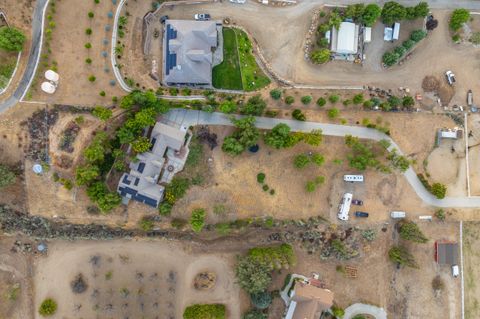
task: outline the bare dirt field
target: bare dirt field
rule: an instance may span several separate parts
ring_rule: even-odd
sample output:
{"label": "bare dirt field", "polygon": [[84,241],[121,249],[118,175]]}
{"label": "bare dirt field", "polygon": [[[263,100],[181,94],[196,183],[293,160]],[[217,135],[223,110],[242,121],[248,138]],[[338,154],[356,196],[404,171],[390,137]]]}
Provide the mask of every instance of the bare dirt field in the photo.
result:
{"label": "bare dirt field", "polygon": [[[109,12],[114,13],[115,7],[111,1],[100,1],[99,5],[91,1],[81,1],[63,0],[56,2],[54,13],[49,7],[46,14],[51,16],[56,27],[52,28],[47,17],[46,22],[46,28],[52,29],[52,39],[48,48],[44,46],[40,65],[29,95],[30,99],[52,103],[92,106],[99,104],[111,104],[112,96],[122,96],[124,93],[116,83],[110,60],[111,42],[111,30],[113,26],[113,19],[108,16]],[[44,79],[43,72],[53,66],[57,67],[60,78],[59,87],[54,95],[49,96],[40,90],[40,86]],[[88,79],[92,74],[97,79],[92,83]],[[87,27],[93,30],[91,35],[86,34]],[[91,43],[91,49],[84,48],[86,43]],[[90,11],[94,13],[94,18],[87,17]],[[91,65],[84,62],[88,58],[92,59]],[[99,95],[100,91],[105,91],[105,98]],[[109,83],[113,80],[114,86]]]}
{"label": "bare dirt field", "polygon": [[465,296],[465,318],[469,319],[478,318],[480,315],[480,306],[479,302],[480,296],[480,285],[479,287],[480,269],[478,266],[480,259],[480,254],[477,248],[480,243],[480,237],[479,233],[480,225],[477,221],[463,224],[464,232],[464,264]]}
{"label": "bare dirt field", "polygon": [[[190,251],[187,245],[183,246],[172,242],[126,241],[119,241],[105,242],[66,242],[58,241],[50,244],[48,257],[37,261],[35,273],[35,308],[37,308],[43,299],[49,297],[54,298],[59,305],[55,318],[73,317],[94,318],[122,318],[126,316],[132,318],[181,318],[185,307],[197,303],[221,303],[226,305],[228,318],[240,318],[239,289],[234,283],[232,268],[234,260],[233,254],[197,254]],[[204,291],[196,290],[193,286],[194,279],[197,274],[206,271],[215,272],[217,280],[213,288]],[[71,283],[78,274],[82,274],[87,286],[86,291],[77,294],[72,291]],[[34,318],[40,318],[37,314]]]}

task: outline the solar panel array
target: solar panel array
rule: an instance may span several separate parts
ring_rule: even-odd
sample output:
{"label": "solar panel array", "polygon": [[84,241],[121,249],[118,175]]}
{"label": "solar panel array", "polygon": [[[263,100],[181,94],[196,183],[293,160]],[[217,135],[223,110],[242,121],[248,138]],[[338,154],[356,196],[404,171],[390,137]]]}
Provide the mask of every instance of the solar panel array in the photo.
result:
{"label": "solar panel array", "polygon": [[177,37],[177,31],[172,28],[170,24],[167,24],[166,29],[166,52],[167,54],[165,62],[166,64],[165,71],[166,69],[166,75],[169,75],[170,70],[174,68],[177,64],[177,57],[176,53],[171,53],[170,51],[169,44],[169,40],[178,38]]}

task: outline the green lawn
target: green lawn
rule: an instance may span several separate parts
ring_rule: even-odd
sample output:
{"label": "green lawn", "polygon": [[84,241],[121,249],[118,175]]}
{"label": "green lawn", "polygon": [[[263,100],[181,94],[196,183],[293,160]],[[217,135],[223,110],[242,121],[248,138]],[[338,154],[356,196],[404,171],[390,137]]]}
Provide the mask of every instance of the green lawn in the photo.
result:
{"label": "green lawn", "polygon": [[[1,60],[0,65],[0,89],[2,89],[7,85],[10,78],[11,77],[16,65],[16,56],[12,55],[8,56],[4,59],[0,59]],[[2,57],[3,58],[4,57],[0,55],[0,57]]]}
{"label": "green lawn", "polygon": [[236,29],[223,27],[224,47],[224,61],[213,68],[213,84],[214,88],[254,91],[264,87],[270,83],[270,80],[257,65],[255,58],[252,53],[252,45],[247,35],[243,31]]}
{"label": "green lawn", "polygon": [[238,54],[235,36],[235,32],[233,29],[223,27],[223,33],[224,45],[223,47],[224,59],[222,63],[213,68],[213,86],[216,88],[223,89],[242,90],[243,88],[240,70]]}
{"label": "green lawn", "polygon": [[246,33],[240,30],[236,30],[238,44],[240,57],[240,64],[242,68],[242,79],[243,87],[245,91],[254,91],[258,89],[262,88],[270,84],[270,80],[263,72],[259,67],[256,62],[255,58],[252,53],[252,45]]}

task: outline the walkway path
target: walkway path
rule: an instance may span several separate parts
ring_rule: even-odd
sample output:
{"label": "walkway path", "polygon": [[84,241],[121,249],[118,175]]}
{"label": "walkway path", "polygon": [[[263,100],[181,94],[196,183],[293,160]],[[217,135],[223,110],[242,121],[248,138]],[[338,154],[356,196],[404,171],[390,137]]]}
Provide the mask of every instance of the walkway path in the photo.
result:
{"label": "walkway path", "polygon": [[[306,122],[284,119],[257,117],[256,126],[261,129],[270,129],[281,122],[289,125],[292,131],[298,131],[309,132],[314,129],[321,129],[324,135],[343,137],[343,136],[350,135],[365,139],[370,139],[378,141],[385,139],[391,142],[390,150],[397,149],[398,154],[404,154],[397,144],[388,136],[376,130],[364,127],[354,126],[350,126],[312,122]],[[473,208],[480,207],[480,197],[447,197],[443,199],[438,199],[429,192],[421,183],[411,166],[404,174],[407,180],[416,193],[425,204],[445,208],[451,207],[466,208]],[[167,119],[180,125],[186,127],[198,125],[222,125],[233,126],[228,115],[216,112],[214,113],[208,113],[200,111],[180,109],[176,109],[169,112],[166,116]]]}
{"label": "walkway path", "polygon": [[35,75],[40,56],[43,38],[43,29],[45,13],[49,0],[37,0],[35,10],[34,8],[32,23],[32,45],[27,66],[23,75],[13,95],[6,99],[4,102],[0,103],[0,114],[19,102],[24,97],[28,90]]}
{"label": "walkway path", "polygon": [[351,319],[356,315],[363,314],[367,314],[372,316],[376,319],[387,319],[387,315],[384,309],[372,305],[357,303],[352,305],[345,309],[345,313],[343,317],[345,319]]}

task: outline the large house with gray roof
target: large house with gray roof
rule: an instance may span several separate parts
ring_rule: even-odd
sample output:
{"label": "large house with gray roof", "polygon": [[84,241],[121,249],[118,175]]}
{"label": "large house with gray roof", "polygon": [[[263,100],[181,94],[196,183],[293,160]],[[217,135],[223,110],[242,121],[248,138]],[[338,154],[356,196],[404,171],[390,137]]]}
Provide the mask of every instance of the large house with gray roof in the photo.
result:
{"label": "large house with gray roof", "polygon": [[214,21],[174,20],[166,20],[163,41],[163,81],[165,85],[174,86],[212,87],[212,68],[214,65],[215,52],[219,46],[219,33],[221,36],[221,25]]}
{"label": "large house with gray roof", "polygon": [[117,190],[122,197],[126,205],[131,199],[157,208],[163,198],[166,184],[170,183],[174,175],[183,169],[189,152],[188,146],[192,135],[184,128],[177,128],[164,123],[158,122],[154,127],[150,135],[150,139],[152,146],[149,152],[142,153],[137,155],[137,161],[130,163],[130,173],[124,173],[120,180]]}

